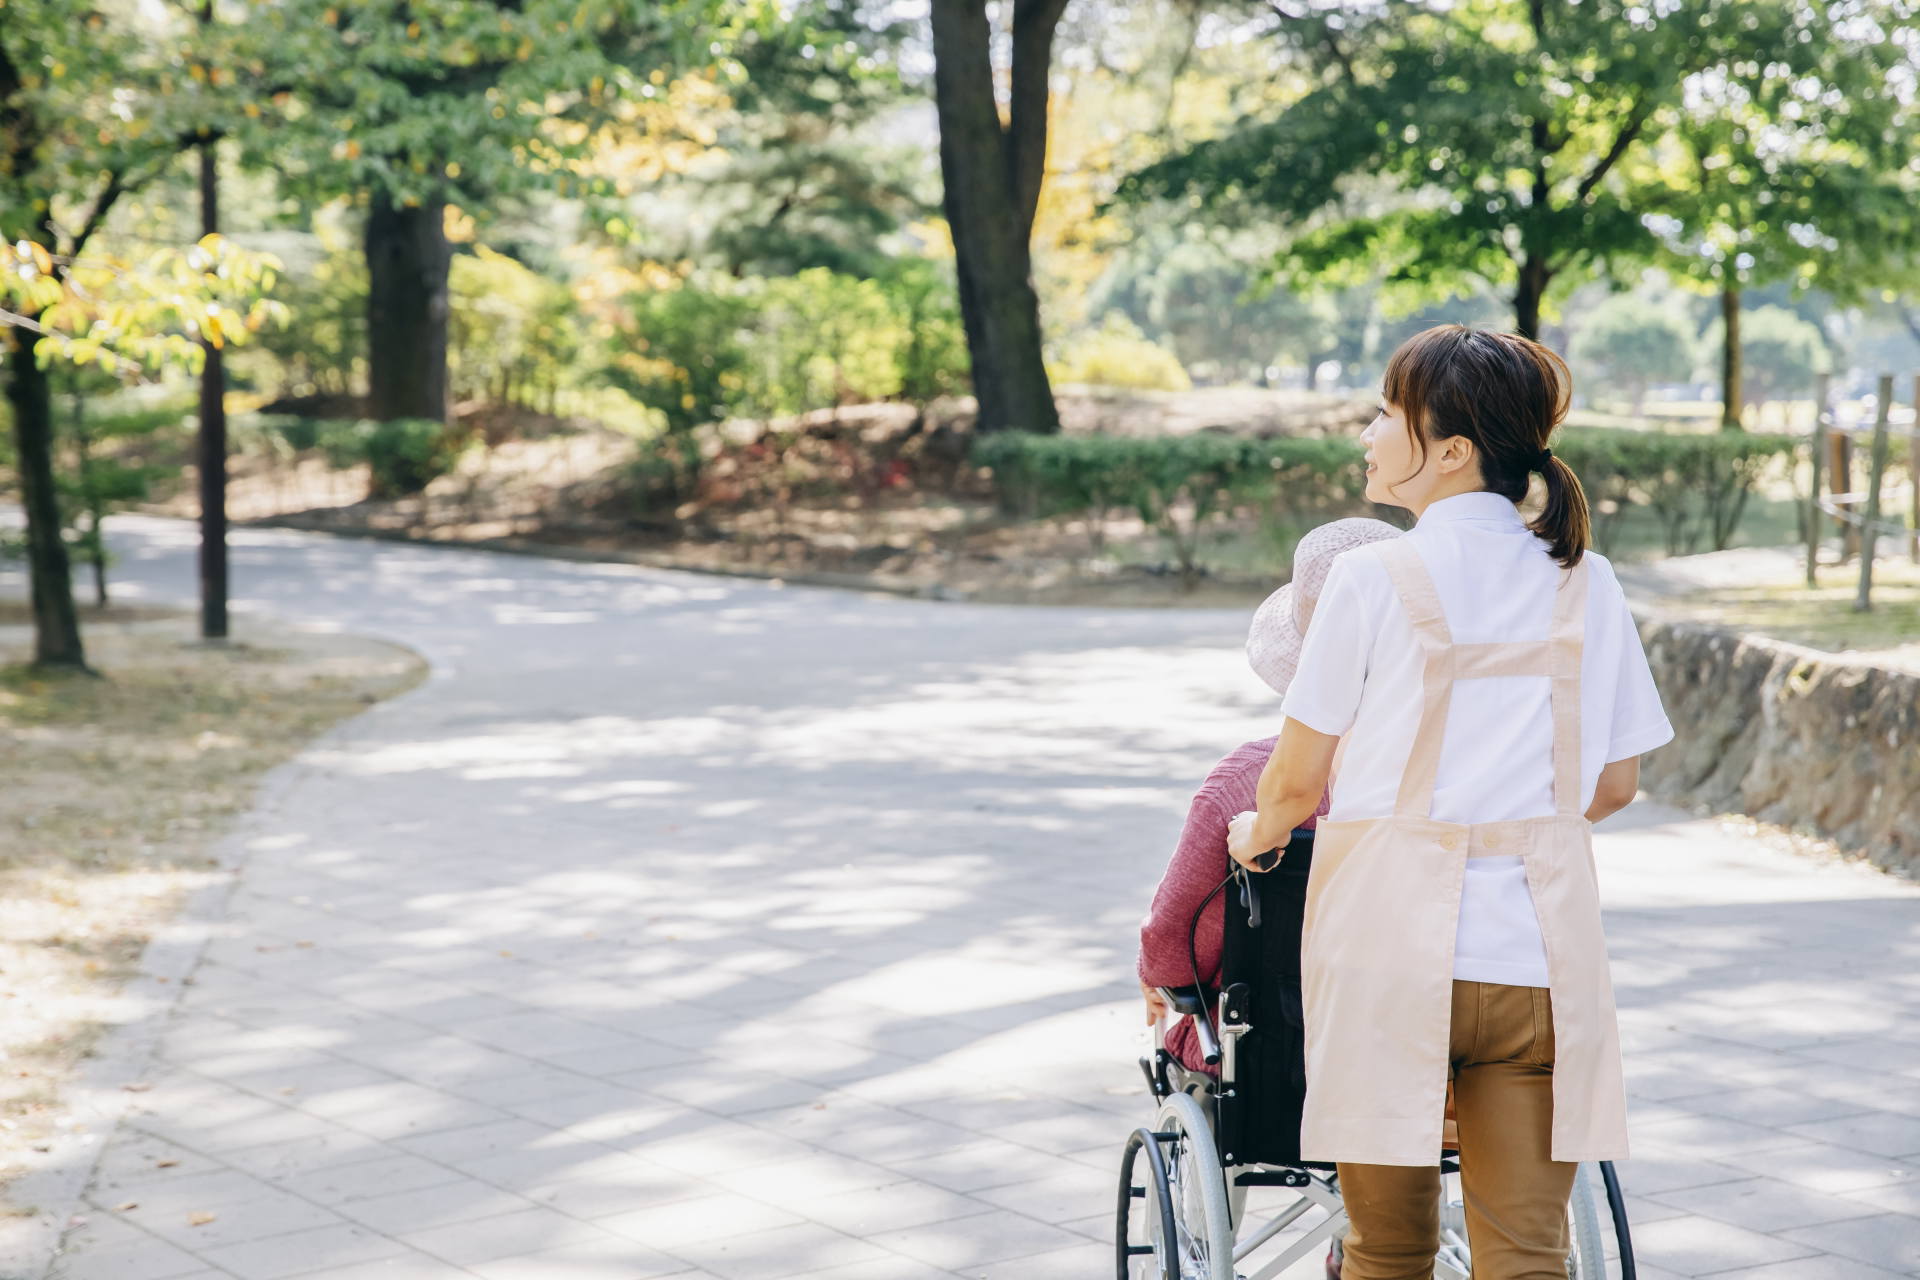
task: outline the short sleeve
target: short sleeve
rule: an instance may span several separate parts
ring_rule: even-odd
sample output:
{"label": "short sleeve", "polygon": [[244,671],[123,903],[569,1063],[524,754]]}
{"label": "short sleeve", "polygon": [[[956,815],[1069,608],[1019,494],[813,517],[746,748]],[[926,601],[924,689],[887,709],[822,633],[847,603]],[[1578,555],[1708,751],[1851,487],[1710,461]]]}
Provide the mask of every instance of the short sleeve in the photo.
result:
{"label": "short sleeve", "polygon": [[1314,609],[1295,674],[1281,707],[1284,715],[1318,732],[1341,737],[1352,727],[1361,701],[1375,626],[1363,587],[1357,579],[1352,552],[1335,559]]}
{"label": "short sleeve", "polygon": [[1672,740],[1675,734],[1664,708],[1630,608],[1616,583],[1610,593],[1619,659],[1606,758],[1608,763],[1637,757]]}

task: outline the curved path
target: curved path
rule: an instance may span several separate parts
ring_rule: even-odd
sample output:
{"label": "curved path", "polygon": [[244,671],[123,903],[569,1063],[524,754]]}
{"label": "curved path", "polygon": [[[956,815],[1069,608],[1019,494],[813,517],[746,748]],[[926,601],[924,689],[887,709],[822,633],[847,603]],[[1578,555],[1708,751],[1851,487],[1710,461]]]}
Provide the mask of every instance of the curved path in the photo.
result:
{"label": "curved path", "polygon": [[[643,570],[245,530],[234,539],[242,609],[397,638],[434,660],[433,680],[336,731],[280,776],[224,853],[240,873],[191,982],[165,1018],[145,1091],[109,1143],[55,1275],[84,1280],[230,1277],[773,1280],[1064,1280],[1111,1275],[1110,1214],[1121,1139],[1151,1113],[1134,1061],[1146,1040],[1132,974],[1134,930],[1196,782],[1219,753],[1272,727],[1274,700],[1243,668],[1239,613],[1006,608],[918,602]],[[1920,892],[1876,872],[1809,861],[1650,805],[1611,825],[1601,850],[1634,1088],[1636,1159],[1625,1166],[1647,1276],[1870,1280],[1920,1270]],[[191,599],[193,531],[186,524],[127,518],[116,525],[124,598]]]}

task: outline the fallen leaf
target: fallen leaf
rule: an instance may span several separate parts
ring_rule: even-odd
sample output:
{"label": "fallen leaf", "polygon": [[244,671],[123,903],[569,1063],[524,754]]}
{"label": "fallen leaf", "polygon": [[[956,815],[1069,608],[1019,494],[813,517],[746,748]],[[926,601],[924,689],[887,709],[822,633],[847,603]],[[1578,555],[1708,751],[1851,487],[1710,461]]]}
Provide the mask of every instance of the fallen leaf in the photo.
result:
{"label": "fallen leaf", "polygon": [[150,1091],[153,1086],[147,1082],[134,1082],[123,1084],[122,1089],[125,1091],[135,1093]]}
{"label": "fallen leaf", "polygon": [[115,1207],[115,1212],[128,1212],[139,1207],[138,1201],[128,1201],[120,1204]]}
{"label": "fallen leaf", "polygon": [[175,1159],[167,1159],[156,1162],[156,1168],[169,1168],[178,1166],[180,1162]]}
{"label": "fallen leaf", "polygon": [[215,1221],[217,1217],[215,1213],[204,1211],[194,1211],[187,1215],[187,1223],[191,1226],[201,1226]]}

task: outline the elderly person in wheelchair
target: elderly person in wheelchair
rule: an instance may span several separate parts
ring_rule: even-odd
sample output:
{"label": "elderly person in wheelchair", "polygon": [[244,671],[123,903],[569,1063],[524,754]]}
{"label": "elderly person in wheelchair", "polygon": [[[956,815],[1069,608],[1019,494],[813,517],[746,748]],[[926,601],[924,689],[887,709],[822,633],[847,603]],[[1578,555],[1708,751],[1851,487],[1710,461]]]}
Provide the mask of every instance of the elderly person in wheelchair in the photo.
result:
{"label": "elderly person in wheelchair", "polygon": [[[1252,875],[1227,855],[1228,828],[1236,815],[1254,808],[1256,784],[1275,748],[1275,737],[1244,743],[1216,764],[1195,794],[1173,855],[1141,924],[1137,973],[1154,1039],[1154,1054],[1140,1063],[1159,1110],[1154,1126],[1130,1134],[1123,1157],[1116,1234],[1118,1280],[1298,1280],[1322,1249],[1327,1280],[1340,1280],[1348,1219],[1333,1165],[1302,1160],[1299,1135],[1305,1089],[1300,959],[1306,881],[1310,872],[1315,823],[1328,810],[1325,796],[1266,874]],[[1398,529],[1377,520],[1347,519],[1316,528],[1296,548],[1293,580],[1274,593],[1255,614],[1247,639],[1248,662],[1263,681],[1283,695],[1293,679],[1307,626],[1336,555],[1399,535]],[[1569,1204],[1568,1280],[1633,1279],[1634,1271],[1621,1197],[1610,1166],[1581,1167]],[[1441,1148],[1434,1155],[1443,1175],[1438,1211],[1440,1245],[1430,1273],[1445,1280],[1466,1280],[1472,1273],[1450,1092]],[[1273,1217],[1250,1231],[1246,1217],[1249,1189],[1269,1187],[1279,1197]],[[1603,1184],[1612,1210],[1611,1232],[1601,1230],[1595,1183]]]}

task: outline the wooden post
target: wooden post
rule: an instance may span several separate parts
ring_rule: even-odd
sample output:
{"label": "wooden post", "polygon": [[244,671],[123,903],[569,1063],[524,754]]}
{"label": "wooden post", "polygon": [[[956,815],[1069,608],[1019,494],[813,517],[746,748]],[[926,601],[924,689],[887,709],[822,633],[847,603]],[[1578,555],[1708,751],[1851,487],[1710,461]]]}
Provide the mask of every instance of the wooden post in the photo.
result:
{"label": "wooden post", "polygon": [[1841,509],[1833,518],[1840,543],[1839,551],[1840,563],[1844,564],[1852,557],[1857,547],[1856,529],[1846,520],[1846,510],[1850,504],[1840,501],[1851,489],[1852,438],[1846,429],[1835,429],[1829,433],[1828,481],[1830,497],[1834,499]]}
{"label": "wooden post", "polygon": [[1806,510],[1806,584],[1808,588],[1815,588],[1822,517],[1820,498],[1824,451],[1827,447],[1828,427],[1826,412],[1829,389],[1829,374],[1820,374],[1818,381],[1815,406],[1815,415],[1810,446],[1811,475]]}
{"label": "wooden post", "polygon": [[1870,609],[1871,576],[1881,508],[1881,488],[1889,452],[1889,421],[1893,383],[1891,374],[1880,377],[1879,394],[1869,473],[1869,479],[1864,517],[1861,527],[1861,561],[1859,583],[1854,610],[1862,613]]}
{"label": "wooden post", "polygon": [[1909,517],[1909,556],[1916,563],[1920,563],[1920,374],[1914,377],[1914,399],[1915,417],[1910,426],[1911,433],[1908,440],[1908,475],[1911,494]]}

